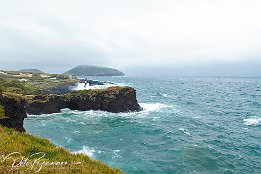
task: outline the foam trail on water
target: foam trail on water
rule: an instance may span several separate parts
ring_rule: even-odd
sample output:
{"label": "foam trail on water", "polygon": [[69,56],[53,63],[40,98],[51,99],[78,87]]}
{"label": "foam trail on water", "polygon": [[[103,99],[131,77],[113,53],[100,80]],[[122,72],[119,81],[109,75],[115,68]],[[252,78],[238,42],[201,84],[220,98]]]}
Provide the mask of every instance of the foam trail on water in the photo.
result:
{"label": "foam trail on water", "polygon": [[170,95],[163,93],[165,94],[160,93],[160,95],[161,95],[165,98],[170,98],[172,96],[168,96]]}
{"label": "foam trail on water", "polygon": [[182,128],[178,129],[184,133],[184,134],[191,135],[186,129]]}
{"label": "foam trail on water", "polygon": [[252,118],[245,119],[243,120],[245,125],[249,126],[253,125],[257,125],[261,123],[261,118],[254,117]]}

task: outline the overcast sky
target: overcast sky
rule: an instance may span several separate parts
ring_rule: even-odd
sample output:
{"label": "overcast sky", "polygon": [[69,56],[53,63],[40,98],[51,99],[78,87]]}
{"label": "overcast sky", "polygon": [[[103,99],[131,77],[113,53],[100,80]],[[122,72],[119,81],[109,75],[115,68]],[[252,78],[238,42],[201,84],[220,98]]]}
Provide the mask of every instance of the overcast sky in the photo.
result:
{"label": "overcast sky", "polygon": [[164,74],[183,75],[216,75],[261,76],[261,0],[255,0],[61,0],[0,0],[0,69],[38,68],[45,71],[59,73],[81,64],[86,64],[113,67],[124,71],[128,74],[156,74],[160,72]]}

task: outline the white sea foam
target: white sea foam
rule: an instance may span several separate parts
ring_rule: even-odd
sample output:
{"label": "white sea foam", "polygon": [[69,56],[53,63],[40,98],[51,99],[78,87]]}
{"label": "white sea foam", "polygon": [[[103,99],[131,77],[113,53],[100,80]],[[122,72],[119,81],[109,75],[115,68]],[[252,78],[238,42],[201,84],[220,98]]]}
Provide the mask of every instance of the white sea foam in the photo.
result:
{"label": "white sea foam", "polygon": [[89,87],[88,83],[85,87],[85,83],[78,83],[76,87],[75,86],[74,90],[83,90],[88,88],[86,87]]}
{"label": "white sea foam", "polygon": [[245,125],[249,126],[253,125],[257,125],[261,124],[261,118],[253,117],[251,118],[245,119],[243,120]]}
{"label": "white sea foam", "polygon": [[72,139],[67,137],[64,138],[68,141],[66,142],[71,142]]}
{"label": "white sea foam", "polygon": [[113,150],[113,154],[112,158],[121,158],[122,156],[118,154],[120,151],[121,150]]}
{"label": "white sea foam", "polygon": [[184,133],[184,134],[191,135],[186,129],[182,128],[178,129]]}
{"label": "white sea foam", "polygon": [[[133,118],[134,114],[137,117],[143,117],[150,113],[151,112],[158,112],[165,108],[172,108],[172,106],[161,103],[140,103],[140,105],[143,110],[139,112],[120,113],[114,114],[116,113],[112,113],[105,111],[99,111],[101,110],[95,111],[93,110],[85,111],[71,110],[67,108],[61,110],[61,113],[49,114],[39,115],[43,117],[47,117],[51,116],[53,118],[54,115],[61,116],[61,119],[65,120],[65,122],[76,122],[79,124],[84,125],[85,123],[85,121],[77,122],[76,120],[78,119],[77,118],[81,117],[81,119],[93,119],[98,120],[104,117],[118,117],[120,116],[125,117],[129,117]],[[73,117],[64,117],[63,114],[69,115],[67,114],[73,115]],[[154,120],[160,119],[160,117],[154,117]],[[80,133],[77,131],[73,132],[76,133]],[[34,117],[34,115],[29,115],[32,117]]]}
{"label": "white sea foam", "polygon": [[57,115],[61,115],[61,113],[53,113],[51,114],[47,114],[35,115],[27,114],[27,117],[52,117]]}
{"label": "white sea foam", "polygon": [[171,134],[172,132],[173,131],[168,131],[167,134]]}
{"label": "white sea foam", "polygon": [[110,87],[115,86],[125,86],[122,84],[112,84],[98,85],[89,86],[88,82],[85,86],[85,83],[78,83],[76,87],[75,86],[74,90],[81,90],[96,89],[101,89]]}
{"label": "white sea foam", "polygon": [[75,122],[77,121],[70,118],[65,118],[65,119],[67,123],[70,122]]}
{"label": "white sea foam", "polygon": [[163,94],[162,93],[163,97],[168,98],[168,94]]}
{"label": "white sea foam", "polygon": [[118,153],[116,152],[120,152],[120,150],[113,150],[113,152]]}
{"label": "white sea foam", "polygon": [[161,110],[159,109],[170,107],[170,106],[160,103],[140,103],[140,106],[143,108],[145,112],[153,112]]}
{"label": "white sea foam", "polygon": [[167,94],[161,94],[162,96],[166,98],[170,98],[171,96]]}
{"label": "white sea foam", "polygon": [[161,118],[159,117],[155,117],[154,116],[153,121],[156,121]]}
{"label": "white sea foam", "polygon": [[78,154],[82,154],[86,155],[90,157],[94,157],[94,153],[97,152],[92,148],[85,146],[83,146],[81,150],[73,152],[73,153]]}

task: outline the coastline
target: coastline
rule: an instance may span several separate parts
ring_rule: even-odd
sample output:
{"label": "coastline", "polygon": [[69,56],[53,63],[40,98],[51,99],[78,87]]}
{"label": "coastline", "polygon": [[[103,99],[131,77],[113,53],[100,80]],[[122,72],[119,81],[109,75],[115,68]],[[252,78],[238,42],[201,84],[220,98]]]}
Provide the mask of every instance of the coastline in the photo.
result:
{"label": "coastline", "polygon": [[[60,152],[73,157],[72,158],[80,156],[80,158],[93,164],[98,165],[98,171],[95,167],[91,170],[95,169],[93,173],[121,173],[119,169],[113,169],[95,160],[91,160],[85,155],[79,155],[69,152],[62,148],[55,146],[47,140],[36,137],[25,132],[23,125],[23,121],[27,116],[27,114],[36,114],[34,115],[59,113],[64,108],[69,108],[73,110],[80,110],[84,111],[89,110],[101,110],[118,113],[119,112],[130,112],[139,111],[140,107],[136,98],[136,92],[134,88],[116,86],[103,89],[87,90],[81,90],[77,91],[73,90],[78,84],[74,82],[59,84],[50,88],[43,90],[41,94],[33,95],[27,95],[5,92],[0,96],[0,104],[3,109],[4,117],[0,117],[0,124],[2,131],[3,136],[6,136],[4,143],[11,145],[10,149],[2,152],[3,157],[13,153],[12,151],[19,152],[20,156],[32,155],[30,148],[34,148],[40,142],[44,141],[45,145],[38,149],[32,151],[37,153],[43,151],[45,146],[51,146],[49,147],[58,149],[57,154]],[[27,171],[27,166],[17,166],[13,168],[8,165],[1,163],[0,166],[4,171],[11,170]],[[31,145],[28,147],[23,146],[18,149],[14,146],[20,147],[9,141],[13,138],[18,139],[16,143],[20,144],[24,141],[30,141]],[[50,153],[47,149],[45,154]],[[66,171],[65,173],[70,173],[70,171]],[[5,133],[9,131],[11,134]],[[17,131],[10,131],[13,129]],[[81,168],[82,171],[86,170]],[[89,170],[87,165],[87,171]],[[105,168],[107,172],[104,172]]]}

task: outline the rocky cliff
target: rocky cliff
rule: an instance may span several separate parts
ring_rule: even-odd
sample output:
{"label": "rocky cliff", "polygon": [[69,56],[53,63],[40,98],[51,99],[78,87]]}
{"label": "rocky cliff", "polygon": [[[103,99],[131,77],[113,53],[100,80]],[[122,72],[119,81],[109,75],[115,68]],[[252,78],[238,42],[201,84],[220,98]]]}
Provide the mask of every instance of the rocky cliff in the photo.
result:
{"label": "rocky cliff", "polygon": [[136,92],[134,88],[128,87],[111,87],[106,89],[77,91],[62,95],[53,94],[45,95],[46,94],[35,96],[23,96],[25,97],[17,96],[7,96],[9,95],[0,96],[0,105],[4,114],[0,118],[0,124],[6,127],[13,128],[20,132],[24,132],[23,121],[27,117],[27,113],[35,115],[45,114],[58,113],[64,108],[68,108],[72,110],[78,110],[82,111],[91,110],[99,110],[111,112],[115,113],[124,112],[132,112],[141,110],[136,98]]}
{"label": "rocky cliff", "polygon": [[4,126],[9,128],[13,128],[18,131],[23,132],[25,131],[23,124],[24,118],[28,117],[27,116],[25,107],[26,105],[26,100],[18,98],[14,98],[9,96],[0,96],[0,104],[3,108],[4,113],[3,117],[0,118],[0,124]]}
{"label": "rocky cliff", "polygon": [[136,92],[134,88],[128,87],[111,87],[111,88],[95,90],[88,90],[73,92],[63,95],[47,95],[35,96],[31,102],[29,102],[26,108],[27,113],[36,115],[45,114],[56,113],[60,112],[64,108],[68,108],[72,110],[79,110],[83,111],[90,110],[99,110],[111,112],[115,113],[122,112],[128,112],[139,111],[140,107],[137,101],[136,96]]}

